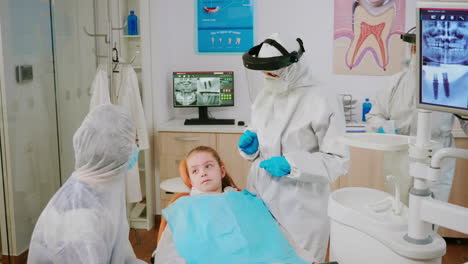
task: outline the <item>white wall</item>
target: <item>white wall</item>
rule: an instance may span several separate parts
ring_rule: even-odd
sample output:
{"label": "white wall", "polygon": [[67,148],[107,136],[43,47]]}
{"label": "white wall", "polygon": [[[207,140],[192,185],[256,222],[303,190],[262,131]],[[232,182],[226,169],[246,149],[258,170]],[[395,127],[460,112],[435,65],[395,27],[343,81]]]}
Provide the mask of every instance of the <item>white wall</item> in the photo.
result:
{"label": "white wall", "polygon": [[[151,44],[153,69],[152,75],[154,94],[155,112],[156,124],[175,118],[193,117],[197,115],[197,108],[181,109],[174,109],[172,105],[171,84],[173,71],[209,70],[235,70],[235,106],[224,108],[212,108],[210,112],[217,118],[236,118],[242,120],[249,120],[250,110],[250,103],[245,70],[242,65],[241,54],[229,55],[199,55],[195,53],[196,26],[194,5],[196,1],[190,0],[178,1],[150,1]],[[358,76],[333,74],[332,70],[333,46],[333,30],[334,0],[257,0],[255,10],[255,32],[256,44],[275,32],[301,37],[304,42],[306,53],[319,84],[326,85],[329,90],[338,93],[351,93],[355,97],[361,100],[366,97],[373,97],[376,91],[388,82],[390,76]],[[415,0],[406,0],[406,30],[415,25]]]}

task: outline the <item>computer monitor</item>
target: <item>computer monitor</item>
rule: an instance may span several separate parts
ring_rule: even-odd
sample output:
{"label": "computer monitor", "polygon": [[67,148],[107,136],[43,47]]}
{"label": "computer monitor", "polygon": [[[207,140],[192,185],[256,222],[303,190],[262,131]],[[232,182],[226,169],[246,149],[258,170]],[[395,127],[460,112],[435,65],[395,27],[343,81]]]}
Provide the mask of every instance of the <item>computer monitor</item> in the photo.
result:
{"label": "computer monitor", "polygon": [[234,124],[234,119],[216,119],[208,117],[208,107],[217,107],[234,106],[234,71],[215,71],[207,72],[173,72],[173,103],[174,107],[198,107],[199,113],[199,117],[194,119],[186,119],[184,125],[203,125]]}
{"label": "computer monitor", "polygon": [[454,113],[465,117],[468,116],[468,2],[417,2],[417,40],[419,67],[419,72],[418,85],[419,89],[418,96],[418,108],[437,111]]}

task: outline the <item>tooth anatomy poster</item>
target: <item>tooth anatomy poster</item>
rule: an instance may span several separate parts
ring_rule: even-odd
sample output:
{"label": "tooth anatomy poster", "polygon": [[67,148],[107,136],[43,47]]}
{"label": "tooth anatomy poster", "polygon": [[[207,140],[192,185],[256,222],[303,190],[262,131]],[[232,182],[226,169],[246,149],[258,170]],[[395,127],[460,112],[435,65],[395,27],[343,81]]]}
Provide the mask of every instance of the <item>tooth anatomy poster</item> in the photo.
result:
{"label": "tooth anatomy poster", "polygon": [[254,42],[253,36],[254,14],[253,0],[197,0],[197,51],[200,53],[231,53],[244,52],[253,46]]}
{"label": "tooth anatomy poster", "polygon": [[390,75],[401,71],[405,45],[406,45],[400,38],[400,34],[404,33],[405,11],[405,0],[335,0],[334,5],[334,73],[341,74],[368,75]]}

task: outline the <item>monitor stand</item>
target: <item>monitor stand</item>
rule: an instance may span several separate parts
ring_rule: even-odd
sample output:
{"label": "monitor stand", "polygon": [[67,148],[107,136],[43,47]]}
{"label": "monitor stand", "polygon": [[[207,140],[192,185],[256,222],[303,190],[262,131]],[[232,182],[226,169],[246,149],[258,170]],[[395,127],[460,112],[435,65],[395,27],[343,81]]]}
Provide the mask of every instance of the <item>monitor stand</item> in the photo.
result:
{"label": "monitor stand", "polygon": [[208,111],[206,106],[200,106],[199,108],[198,106],[199,114],[199,118],[197,119],[186,119],[184,123],[184,125],[234,125],[236,120],[232,119],[217,119],[209,118],[208,115]]}

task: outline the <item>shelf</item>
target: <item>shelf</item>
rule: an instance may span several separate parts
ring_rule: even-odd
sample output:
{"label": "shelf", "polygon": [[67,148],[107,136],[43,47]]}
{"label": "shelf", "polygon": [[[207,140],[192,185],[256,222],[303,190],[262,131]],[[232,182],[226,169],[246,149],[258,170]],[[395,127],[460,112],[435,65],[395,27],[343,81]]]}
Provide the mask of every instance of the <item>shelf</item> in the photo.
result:
{"label": "shelf", "polygon": [[133,66],[131,67],[135,70],[140,70],[143,68],[140,66]]}
{"label": "shelf", "polygon": [[143,214],[138,217],[134,218],[129,218],[129,219],[131,222],[146,223],[147,219],[146,221],[146,213]]}
{"label": "shelf", "polygon": [[138,217],[129,217],[129,223],[131,228],[142,229],[146,229],[147,227],[147,218],[146,203],[144,209]]}
{"label": "shelf", "polygon": [[140,38],[140,35],[123,35],[123,38]]}
{"label": "shelf", "polygon": [[147,229],[147,222],[146,215],[138,218],[133,218],[129,219],[130,225],[131,228],[140,229]]}

